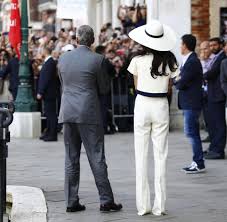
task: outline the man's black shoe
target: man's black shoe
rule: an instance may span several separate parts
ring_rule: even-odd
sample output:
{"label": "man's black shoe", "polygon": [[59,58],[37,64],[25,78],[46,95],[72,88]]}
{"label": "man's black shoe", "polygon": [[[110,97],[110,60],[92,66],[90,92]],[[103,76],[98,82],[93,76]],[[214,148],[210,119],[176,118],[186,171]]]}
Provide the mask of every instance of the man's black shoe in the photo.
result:
{"label": "man's black shoe", "polygon": [[86,207],[83,205],[79,204],[73,207],[67,207],[66,212],[77,212],[86,210]]}
{"label": "man's black shoe", "polygon": [[210,137],[208,135],[206,138],[201,141],[201,142],[205,143],[209,143],[210,141]]}
{"label": "man's black shoe", "polygon": [[47,136],[48,138],[48,132],[47,128],[45,128],[42,134],[39,138],[40,140],[44,140]]}
{"label": "man's black shoe", "polygon": [[43,141],[48,142],[53,142],[58,140],[57,137],[45,137],[43,140]]}
{"label": "man's black shoe", "polygon": [[49,136],[45,135],[42,135],[38,138],[41,140],[43,140]]}
{"label": "man's black shoe", "polygon": [[103,212],[115,212],[119,211],[123,208],[122,204],[111,203],[109,204],[100,205],[100,211]]}
{"label": "man's black shoe", "polygon": [[210,151],[208,153],[204,155],[204,158],[207,159],[225,159],[225,154],[221,154]]}

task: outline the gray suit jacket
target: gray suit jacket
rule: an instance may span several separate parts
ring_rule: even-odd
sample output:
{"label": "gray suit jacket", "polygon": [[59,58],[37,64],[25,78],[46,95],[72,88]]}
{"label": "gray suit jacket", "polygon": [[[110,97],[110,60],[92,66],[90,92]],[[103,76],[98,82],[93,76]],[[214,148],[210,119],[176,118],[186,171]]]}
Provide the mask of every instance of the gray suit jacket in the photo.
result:
{"label": "gray suit jacket", "polygon": [[107,72],[106,65],[106,61],[104,56],[94,53],[86,46],[79,46],[78,48],[70,52],[67,52],[60,57],[58,65],[60,78],[62,83],[62,96],[60,112],[59,117],[59,123],[71,123],[94,124],[101,124],[101,114],[100,109],[99,96],[108,92],[110,88],[110,78]]}

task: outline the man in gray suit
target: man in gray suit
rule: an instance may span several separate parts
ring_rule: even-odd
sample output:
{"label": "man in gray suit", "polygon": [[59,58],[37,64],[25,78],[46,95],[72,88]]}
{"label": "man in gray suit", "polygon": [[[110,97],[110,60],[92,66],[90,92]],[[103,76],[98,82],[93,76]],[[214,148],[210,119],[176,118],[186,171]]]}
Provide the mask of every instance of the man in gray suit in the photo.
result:
{"label": "man in gray suit", "polygon": [[65,189],[67,212],[73,212],[85,210],[85,206],[80,204],[78,194],[80,175],[80,161],[81,143],[84,145],[95,180],[98,190],[100,198],[100,211],[108,212],[109,211],[118,211],[122,209],[122,204],[115,204],[111,186],[108,177],[107,168],[104,151],[104,134],[100,108],[99,96],[109,91],[110,80],[106,68],[106,61],[103,56],[92,52],[90,48],[94,41],[94,34],[93,29],[89,26],[85,25],[80,27],[77,32],[77,38],[78,48],[62,55],[59,60],[59,73],[62,84],[62,100],[59,117],[59,122],[64,124],[64,138],[66,155],[65,158]]}

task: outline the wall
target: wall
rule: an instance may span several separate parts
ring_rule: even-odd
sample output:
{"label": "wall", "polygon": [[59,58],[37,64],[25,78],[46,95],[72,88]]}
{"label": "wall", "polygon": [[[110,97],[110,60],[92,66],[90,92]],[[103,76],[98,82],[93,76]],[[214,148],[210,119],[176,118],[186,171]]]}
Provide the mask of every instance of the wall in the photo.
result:
{"label": "wall", "polygon": [[[175,49],[173,51],[176,56],[180,64],[181,63],[180,46],[180,40],[181,36],[187,33],[191,33],[191,1],[189,0],[160,0],[158,6],[159,10],[158,17],[160,21],[171,26],[177,33],[178,37],[178,42]],[[171,107],[171,117],[170,126],[172,129],[183,128],[183,121],[182,112],[178,109],[177,92],[173,86],[173,95]]]}
{"label": "wall", "polygon": [[158,17],[160,21],[166,24],[171,26],[176,32],[178,36],[178,44],[176,47],[175,51],[177,55],[177,56],[180,60],[179,45],[181,36],[186,33],[190,33],[191,31],[191,1],[189,0],[170,0],[172,1],[166,0],[161,0],[163,1],[159,1],[159,10]]}
{"label": "wall", "polygon": [[36,21],[40,20],[40,18],[38,10],[38,2],[40,1],[36,0],[29,0],[30,10],[30,17],[31,21]]}
{"label": "wall", "polygon": [[191,0],[192,14],[191,16],[192,20],[192,33],[196,36],[198,41],[198,46],[201,41],[208,40],[210,37],[210,10],[209,12],[210,4],[210,0]]}
{"label": "wall", "polygon": [[215,37],[220,35],[220,8],[223,7],[227,7],[227,0],[210,0],[210,35],[211,37]]}

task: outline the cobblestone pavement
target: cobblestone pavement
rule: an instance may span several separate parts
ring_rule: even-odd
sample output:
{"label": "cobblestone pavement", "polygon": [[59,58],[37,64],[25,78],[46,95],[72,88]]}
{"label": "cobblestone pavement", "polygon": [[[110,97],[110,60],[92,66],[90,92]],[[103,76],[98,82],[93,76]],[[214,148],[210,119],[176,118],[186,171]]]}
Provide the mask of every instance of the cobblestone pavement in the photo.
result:
{"label": "cobblestone pavement", "polygon": [[[206,161],[207,170],[207,174],[193,175],[185,175],[180,169],[191,162],[191,149],[187,140],[181,132],[170,132],[168,171],[168,195],[167,204],[168,216],[158,217],[150,215],[142,217],[137,216],[135,201],[135,171],[133,141],[133,134],[117,134],[106,137],[106,155],[109,168],[109,174],[116,200],[124,205],[123,211],[119,213],[103,214],[99,213],[99,204],[97,192],[92,174],[89,167],[86,155],[82,150],[81,161],[81,182],[80,191],[81,203],[85,204],[87,208],[86,212],[69,214],[65,213],[65,208],[63,187],[64,181],[64,148],[62,138],[56,143],[47,143],[37,140],[31,140],[13,139],[9,146],[8,171],[8,184],[13,185],[20,185],[33,186],[42,188],[45,194],[49,210],[48,217],[50,222],[63,222],[67,221],[78,222],[108,222],[112,221],[127,222],[147,221],[180,222],[192,222],[196,221],[205,222],[227,222],[227,160]],[[150,177],[151,197],[153,202],[153,156],[151,147],[149,156],[150,162]],[[204,145],[205,150],[208,145]]]}

